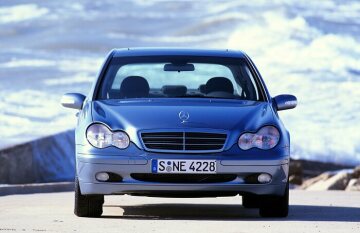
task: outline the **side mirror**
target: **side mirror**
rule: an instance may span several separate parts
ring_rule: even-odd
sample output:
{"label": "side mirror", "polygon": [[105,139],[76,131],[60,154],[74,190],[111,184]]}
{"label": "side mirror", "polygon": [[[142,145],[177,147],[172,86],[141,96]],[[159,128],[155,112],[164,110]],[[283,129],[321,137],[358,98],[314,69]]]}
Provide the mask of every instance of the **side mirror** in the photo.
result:
{"label": "side mirror", "polygon": [[82,108],[83,103],[86,97],[84,95],[77,93],[67,93],[62,96],[61,101],[62,106],[69,108],[81,110]]}
{"label": "side mirror", "polygon": [[291,109],[295,108],[297,105],[297,99],[294,95],[282,94],[284,95],[279,95],[273,98],[274,105],[278,111],[284,110]]}

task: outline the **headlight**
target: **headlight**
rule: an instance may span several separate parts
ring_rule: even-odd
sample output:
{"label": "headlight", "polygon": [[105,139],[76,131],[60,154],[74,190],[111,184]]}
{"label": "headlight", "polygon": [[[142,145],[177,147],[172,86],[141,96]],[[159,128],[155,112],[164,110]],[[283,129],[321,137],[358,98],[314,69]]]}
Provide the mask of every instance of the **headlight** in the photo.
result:
{"label": "headlight", "polygon": [[266,126],[264,127],[263,127],[255,133],[245,133],[241,135],[238,141],[238,144],[241,149],[246,150],[250,149],[254,147],[265,150],[270,149],[275,147],[279,141],[280,137],[279,131],[275,127],[271,126]]}
{"label": "headlight", "polygon": [[122,132],[112,132],[108,127],[103,124],[97,123],[96,123],[89,126],[86,132],[86,135],[87,139],[91,145],[97,148],[104,148],[108,147],[112,145],[121,149],[125,149],[129,146],[130,140],[126,133]]}
{"label": "headlight", "polygon": [[122,132],[114,132],[112,136],[112,145],[121,149],[124,149],[128,147],[130,142],[130,140],[126,133]]}

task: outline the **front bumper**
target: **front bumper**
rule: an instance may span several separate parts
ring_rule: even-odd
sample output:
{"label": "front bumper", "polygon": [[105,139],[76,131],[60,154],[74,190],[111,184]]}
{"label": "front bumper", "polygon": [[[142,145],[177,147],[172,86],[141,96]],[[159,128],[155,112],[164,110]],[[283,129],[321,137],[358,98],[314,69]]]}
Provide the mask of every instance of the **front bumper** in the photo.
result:
{"label": "front bumper", "polygon": [[[151,159],[155,158],[180,159],[210,159],[206,156],[199,156],[179,155],[174,157],[174,155],[120,156],[108,156],[93,154],[81,154],[77,153],[77,175],[79,179],[81,192],[83,194],[120,194],[149,195],[179,193],[183,192],[196,194],[197,193],[237,193],[241,194],[245,193],[249,193],[261,195],[269,194],[274,195],[283,195],[288,178],[288,159],[284,158],[275,160],[238,160],[222,158],[221,156],[216,157],[217,163],[217,174],[235,174],[239,177],[231,182],[211,183],[188,183],[184,184],[180,183],[146,182],[131,178],[131,173],[151,173]],[[272,181],[267,184],[249,184],[244,182],[243,177],[257,173],[269,173],[272,177]],[[117,174],[123,178],[121,182],[100,182],[96,180],[95,175],[99,172],[109,172]]]}

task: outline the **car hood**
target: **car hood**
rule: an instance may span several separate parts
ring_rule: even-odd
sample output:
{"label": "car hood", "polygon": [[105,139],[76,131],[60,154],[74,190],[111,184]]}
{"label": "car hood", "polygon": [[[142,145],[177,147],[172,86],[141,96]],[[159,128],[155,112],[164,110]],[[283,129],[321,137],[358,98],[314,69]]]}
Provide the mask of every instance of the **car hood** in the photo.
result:
{"label": "car hood", "polygon": [[[265,102],[244,101],[236,100],[202,99],[154,99],[138,100],[110,100],[94,101],[92,108],[93,122],[102,122],[106,124],[113,130],[123,130],[130,134],[136,134],[142,130],[171,129],[209,129],[227,131],[237,133],[245,131],[254,131],[265,124],[270,124],[274,121],[272,111],[269,103]],[[179,113],[182,111],[187,113],[189,117],[186,121],[180,120]]]}

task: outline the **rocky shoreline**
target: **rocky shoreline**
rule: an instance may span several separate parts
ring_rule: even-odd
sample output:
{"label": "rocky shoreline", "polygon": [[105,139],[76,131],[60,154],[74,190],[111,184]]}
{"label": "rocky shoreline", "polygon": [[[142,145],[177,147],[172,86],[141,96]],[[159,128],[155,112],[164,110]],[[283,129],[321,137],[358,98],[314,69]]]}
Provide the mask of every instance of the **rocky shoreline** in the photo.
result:
{"label": "rocky shoreline", "polygon": [[326,190],[335,190],[356,191],[360,191],[360,166],[354,167],[330,163],[326,163],[314,161],[302,160],[291,160],[290,164],[289,177],[290,184],[296,189],[319,191]]}

